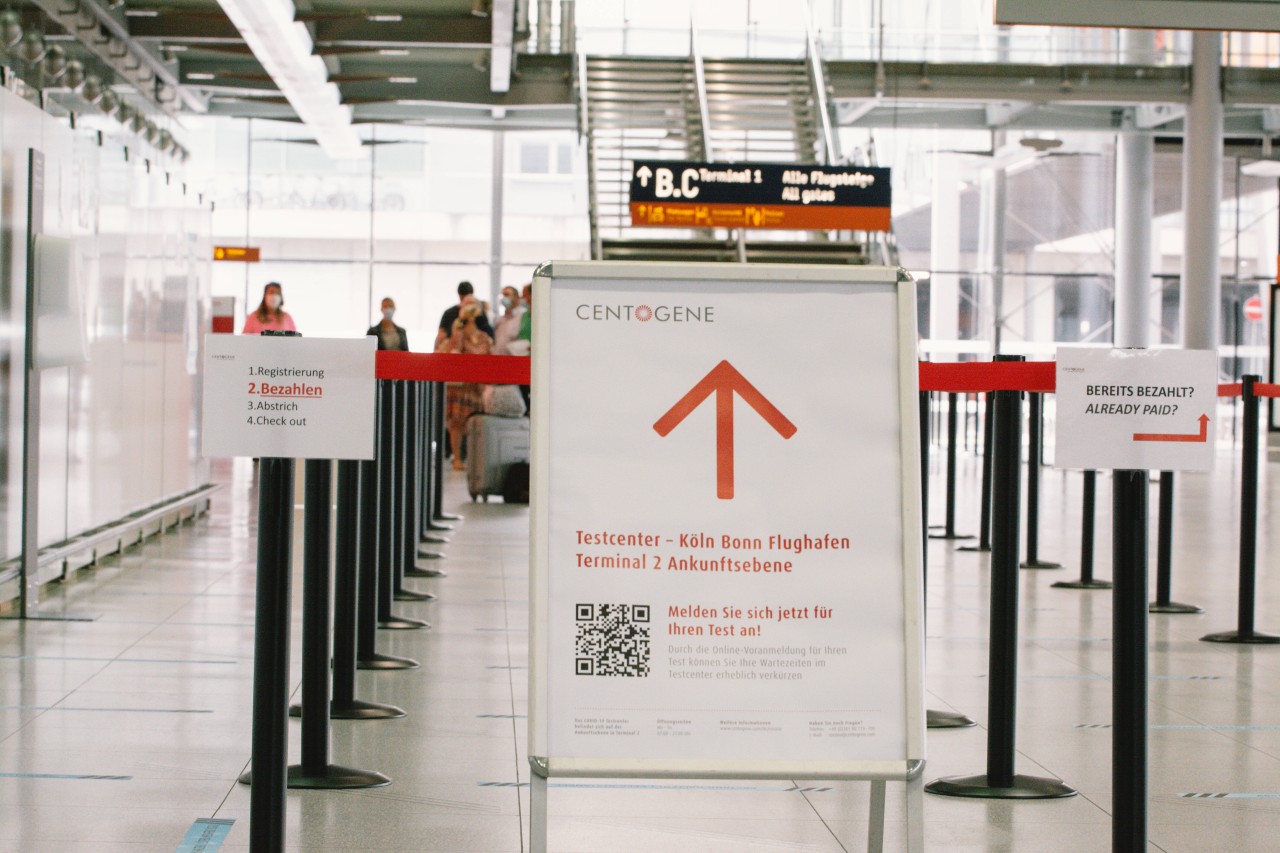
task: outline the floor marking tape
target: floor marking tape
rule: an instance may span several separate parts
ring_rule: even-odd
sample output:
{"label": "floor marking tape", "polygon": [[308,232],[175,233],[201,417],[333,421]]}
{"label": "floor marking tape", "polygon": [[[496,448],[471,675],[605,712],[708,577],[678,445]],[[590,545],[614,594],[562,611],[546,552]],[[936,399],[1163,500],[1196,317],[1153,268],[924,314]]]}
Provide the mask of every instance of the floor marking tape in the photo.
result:
{"label": "floor marking tape", "polygon": [[527,719],[527,715],[499,714],[477,714],[476,717],[483,719]]}
{"label": "floor marking tape", "polygon": [[83,712],[107,712],[140,713],[191,714],[210,714],[215,712],[210,709],[164,709],[142,708],[92,707],[54,706],[0,705],[0,710],[62,711]]}
{"label": "floor marking tape", "polygon": [[235,660],[202,660],[127,658],[76,656],[17,655],[6,655],[0,654],[0,659],[23,660],[50,660],[128,663],[194,664],[234,665],[240,662]]}
{"label": "floor marking tape", "polygon": [[180,843],[175,853],[214,853],[221,847],[235,820],[227,819],[198,819],[193,824]]}
{"label": "floor marking tape", "polygon": [[[700,785],[605,783],[586,783],[548,782],[548,788],[585,789],[654,790],[686,791],[773,792],[803,793],[810,792],[827,792],[834,789],[830,787],[760,786]],[[478,787],[529,787],[529,782],[477,782]]]}
{"label": "floor marking tape", "polygon": [[95,780],[122,781],[133,780],[132,776],[101,775],[93,774],[67,774],[33,773],[0,772],[0,778],[39,779]]}
{"label": "floor marking tape", "polygon": [[[1189,725],[1150,725],[1149,728],[1153,730],[1192,730],[1215,731],[1280,731],[1280,725]],[[1112,724],[1076,724],[1074,728],[1091,729],[1111,728]]]}
{"label": "floor marking tape", "polygon": [[[1065,679],[1088,680],[1111,680],[1111,675],[1089,674],[1029,674],[1019,676],[1025,679]],[[1149,675],[1148,680],[1165,681],[1172,681],[1223,680],[1224,676],[1188,675]],[[988,677],[984,674],[977,677]]]}
{"label": "floor marking tape", "polygon": [[1253,799],[1280,799],[1280,793],[1180,793],[1176,795],[1180,798],[1196,798],[1219,799],[1230,798]]}

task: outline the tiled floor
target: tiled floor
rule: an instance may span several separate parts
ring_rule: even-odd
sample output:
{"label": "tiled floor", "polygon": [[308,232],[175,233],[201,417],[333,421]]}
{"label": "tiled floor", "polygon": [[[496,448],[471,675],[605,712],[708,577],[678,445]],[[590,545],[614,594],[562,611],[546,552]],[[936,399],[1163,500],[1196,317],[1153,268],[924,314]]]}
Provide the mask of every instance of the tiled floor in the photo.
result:
{"label": "tiled floor", "polygon": [[[234,781],[249,759],[254,586],[253,513],[246,463],[221,471],[226,484],[209,516],[101,566],[50,595],[48,606],[99,615],[93,622],[0,622],[0,851],[19,853],[173,852],[199,817],[235,820],[221,851],[248,848],[249,790]],[[359,698],[396,703],[409,711],[403,720],[333,723],[333,761],[385,772],[394,784],[365,792],[289,792],[287,824],[290,851],[522,851],[528,848],[528,778],[526,756],[527,508],[466,502],[461,481],[453,481],[446,502],[467,514],[446,547],[448,578],[412,583],[440,594],[437,603],[396,605],[399,613],[431,619],[433,631],[380,631],[379,651],[420,659],[421,670],[359,673]],[[1202,644],[1202,633],[1234,627],[1238,470],[1225,452],[1215,473],[1179,478],[1174,598],[1204,606],[1205,615],[1151,617],[1151,849],[1179,853],[1275,850],[1280,836],[1280,648]],[[1041,557],[1065,562],[1065,571],[1023,571],[1017,742],[1019,772],[1062,777],[1082,793],[1066,801],[1012,802],[925,797],[928,850],[1081,853],[1110,850],[1110,732],[1110,689],[1110,592],[1053,589],[1052,582],[1078,573],[1080,475],[1044,471]],[[552,851],[853,851],[866,849],[866,783],[559,780],[550,789]],[[988,559],[936,540],[930,547],[928,692],[930,707],[956,709],[986,720]],[[1280,467],[1264,471],[1258,627],[1280,631]],[[927,777],[982,772],[987,738],[982,728],[930,732]],[[974,525],[978,461],[961,459],[960,528]],[[1109,480],[1099,481],[1098,576],[1109,577]],[[903,842],[901,786],[890,785],[888,842],[896,850]],[[932,520],[942,519],[940,464],[935,463]],[[294,684],[299,678],[295,584]],[[1192,793],[1228,794],[1219,798],[1187,798]],[[289,749],[297,760],[297,722]]]}

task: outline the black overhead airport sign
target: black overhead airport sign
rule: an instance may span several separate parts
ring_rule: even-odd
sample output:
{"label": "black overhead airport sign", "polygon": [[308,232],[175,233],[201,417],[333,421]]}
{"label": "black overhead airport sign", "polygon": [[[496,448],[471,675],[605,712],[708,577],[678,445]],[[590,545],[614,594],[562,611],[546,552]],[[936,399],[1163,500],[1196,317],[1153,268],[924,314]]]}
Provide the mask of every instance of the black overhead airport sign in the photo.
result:
{"label": "black overhead airport sign", "polygon": [[757,163],[712,163],[660,160],[634,161],[630,187],[631,225],[686,228],[703,227],[890,231],[891,186],[889,168]]}

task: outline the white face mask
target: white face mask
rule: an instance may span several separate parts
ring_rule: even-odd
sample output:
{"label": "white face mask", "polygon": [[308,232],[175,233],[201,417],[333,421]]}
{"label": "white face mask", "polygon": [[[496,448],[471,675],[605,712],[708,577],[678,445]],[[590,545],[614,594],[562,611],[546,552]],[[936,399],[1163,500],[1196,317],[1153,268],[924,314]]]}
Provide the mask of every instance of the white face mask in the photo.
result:
{"label": "white face mask", "polygon": [[268,309],[275,310],[279,308],[282,303],[282,296],[275,294],[268,294],[265,298],[265,303]]}
{"label": "white face mask", "polygon": [[391,321],[393,317],[395,312],[395,308],[382,308],[382,314],[385,320]]}
{"label": "white face mask", "polygon": [[507,296],[502,296],[500,301],[503,308],[508,309],[512,307],[513,301],[511,297]]}

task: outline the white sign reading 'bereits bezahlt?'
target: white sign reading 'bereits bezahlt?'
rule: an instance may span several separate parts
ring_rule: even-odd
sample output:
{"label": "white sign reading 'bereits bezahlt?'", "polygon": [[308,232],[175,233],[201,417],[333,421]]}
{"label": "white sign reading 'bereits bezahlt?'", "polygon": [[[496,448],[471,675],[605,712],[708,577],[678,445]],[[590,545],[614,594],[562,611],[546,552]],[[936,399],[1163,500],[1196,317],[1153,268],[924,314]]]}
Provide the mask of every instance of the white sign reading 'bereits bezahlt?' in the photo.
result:
{"label": "white sign reading 'bereits bezahlt?'", "polygon": [[1217,359],[1212,351],[1115,349],[1064,347],[1057,352],[1055,466],[1061,468],[1139,470],[1207,470],[1212,466],[1217,396]]}
{"label": "white sign reading 'bereits bezahlt?'", "polygon": [[203,455],[207,457],[242,456],[323,459],[374,459],[376,384],[375,372],[376,338],[370,337],[339,339],[214,334],[205,337],[203,417]]}

